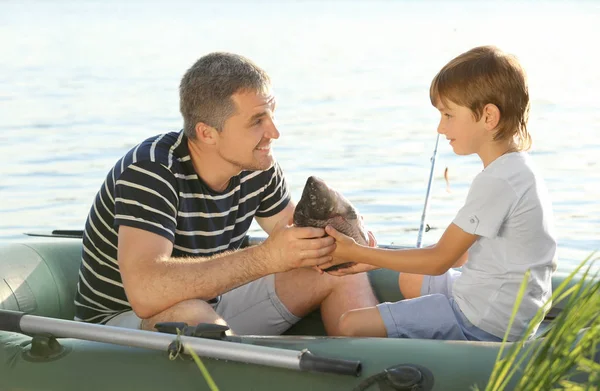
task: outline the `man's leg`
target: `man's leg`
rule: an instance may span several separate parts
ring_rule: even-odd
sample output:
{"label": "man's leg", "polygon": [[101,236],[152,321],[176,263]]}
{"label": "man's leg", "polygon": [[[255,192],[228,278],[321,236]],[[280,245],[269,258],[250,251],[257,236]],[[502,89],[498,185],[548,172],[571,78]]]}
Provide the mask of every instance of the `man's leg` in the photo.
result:
{"label": "man's leg", "polygon": [[146,330],[155,331],[154,324],[162,322],[183,322],[189,325],[196,325],[199,323],[209,323],[226,325],[226,323],[215,311],[211,305],[204,301],[192,299],[184,301],[177,304],[152,317],[146,319],[142,319],[141,325],[141,329]]}
{"label": "man's leg", "polygon": [[337,277],[326,274],[320,274],[312,269],[299,269],[288,272],[277,274],[275,278],[275,287],[277,295],[286,308],[297,317],[304,317],[317,308],[321,307],[321,314],[327,335],[342,335],[339,325],[340,318],[345,312],[355,309],[375,306],[378,302],[371,287],[366,273]]}

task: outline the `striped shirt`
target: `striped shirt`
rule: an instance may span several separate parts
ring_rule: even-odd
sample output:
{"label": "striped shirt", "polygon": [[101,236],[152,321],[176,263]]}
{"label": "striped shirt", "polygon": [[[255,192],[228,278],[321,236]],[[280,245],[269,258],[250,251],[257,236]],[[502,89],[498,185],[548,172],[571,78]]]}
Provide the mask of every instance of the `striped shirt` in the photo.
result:
{"label": "striped shirt", "polygon": [[197,176],[191,160],[186,137],[182,131],[155,136],[144,141],[132,149],[111,169],[97,194],[86,221],[83,239],[82,261],[75,300],[75,319],[95,323],[105,323],[120,313],[131,310],[124,290],[117,260],[118,226],[123,225],[134,227],[155,233],[169,239],[173,244],[172,257],[209,256],[228,250],[234,250],[239,248],[255,216],[262,217],[272,216],[284,209],[290,200],[290,193],[278,163],[263,171],[243,171],[231,179],[227,188],[222,192],[214,192]]}

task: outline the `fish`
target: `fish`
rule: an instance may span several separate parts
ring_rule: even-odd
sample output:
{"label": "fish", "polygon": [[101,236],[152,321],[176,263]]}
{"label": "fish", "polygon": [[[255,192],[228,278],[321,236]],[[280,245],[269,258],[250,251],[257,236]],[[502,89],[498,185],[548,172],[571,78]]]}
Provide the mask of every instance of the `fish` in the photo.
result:
{"label": "fish", "polygon": [[[352,203],[340,193],[326,184],[324,180],[315,176],[310,176],[307,180],[301,197],[295,209],[293,217],[293,225],[300,227],[310,227],[323,228],[330,225],[340,232],[351,237],[358,243],[362,245],[368,245],[369,241],[368,231],[365,228],[362,217]],[[324,269],[325,272],[346,268],[355,264],[354,262],[346,262]]]}

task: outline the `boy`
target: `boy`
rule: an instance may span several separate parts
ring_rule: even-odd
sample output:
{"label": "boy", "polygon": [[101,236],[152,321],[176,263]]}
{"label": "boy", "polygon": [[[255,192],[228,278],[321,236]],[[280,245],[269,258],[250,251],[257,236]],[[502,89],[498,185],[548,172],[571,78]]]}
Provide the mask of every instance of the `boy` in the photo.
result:
{"label": "boy", "polygon": [[[485,169],[474,178],[465,203],[436,245],[423,249],[389,250],[361,246],[331,227],[325,231],[336,239],[334,261],[318,266],[323,269],[343,261],[362,262],[357,265],[329,273],[340,276],[383,267],[400,271],[399,286],[406,300],[346,312],[340,320],[340,328],[345,335],[461,340],[500,341],[506,333],[518,290],[527,270],[531,272],[524,297],[508,336],[509,342],[521,338],[534,315],[552,294],[551,276],[555,268],[557,243],[554,234],[552,207],[544,182],[536,171],[526,150],[530,149],[531,139],[527,129],[529,98],[525,74],[515,57],[505,54],[493,46],[475,47],[450,61],[433,79],[430,89],[431,102],[442,114],[437,131],[448,139],[455,153],[459,155],[478,154]],[[468,249],[468,259],[461,272],[453,269],[465,262],[463,255]]]}

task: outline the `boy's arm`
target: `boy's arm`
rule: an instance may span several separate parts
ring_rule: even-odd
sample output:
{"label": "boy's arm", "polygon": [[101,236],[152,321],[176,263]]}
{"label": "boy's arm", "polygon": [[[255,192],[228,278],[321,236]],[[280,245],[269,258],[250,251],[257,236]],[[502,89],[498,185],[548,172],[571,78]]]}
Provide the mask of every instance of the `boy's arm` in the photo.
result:
{"label": "boy's arm", "polygon": [[[354,240],[330,227],[326,227],[326,232],[336,239],[336,249],[333,255],[335,261],[319,266],[324,269],[335,264],[351,261],[413,274],[436,275],[442,274],[465,258],[464,255],[479,236],[467,233],[453,223],[446,230],[436,245],[425,248],[414,249],[390,250],[359,245]],[[350,274],[344,268],[329,274],[338,275]]]}

